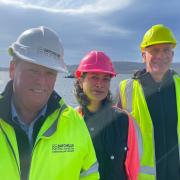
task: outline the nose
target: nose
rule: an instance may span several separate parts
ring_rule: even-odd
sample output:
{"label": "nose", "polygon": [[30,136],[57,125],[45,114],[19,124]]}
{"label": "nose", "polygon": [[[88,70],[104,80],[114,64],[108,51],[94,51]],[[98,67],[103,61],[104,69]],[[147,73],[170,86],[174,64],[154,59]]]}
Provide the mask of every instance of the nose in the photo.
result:
{"label": "nose", "polygon": [[38,82],[40,84],[44,84],[46,82],[46,78],[44,74],[45,73],[39,72],[38,71],[36,78],[36,82]]}
{"label": "nose", "polygon": [[159,51],[158,55],[157,53],[157,58],[160,59],[160,60],[165,58],[166,57],[166,53],[163,51]]}
{"label": "nose", "polygon": [[103,85],[103,81],[100,79],[99,78],[96,82],[95,86],[99,88],[101,88],[105,85]]}

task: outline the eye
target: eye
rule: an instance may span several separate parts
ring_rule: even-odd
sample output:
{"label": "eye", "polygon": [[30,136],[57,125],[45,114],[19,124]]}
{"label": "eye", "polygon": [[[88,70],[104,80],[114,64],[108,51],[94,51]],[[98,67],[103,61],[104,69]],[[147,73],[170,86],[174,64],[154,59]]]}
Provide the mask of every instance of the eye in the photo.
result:
{"label": "eye", "polygon": [[56,76],[57,74],[57,72],[53,71],[47,71],[46,74],[50,76]]}
{"label": "eye", "polygon": [[110,82],[111,78],[110,80],[110,77],[105,77],[103,80],[106,82]]}
{"label": "eye", "polygon": [[170,54],[171,50],[170,48],[166,48],[165,50],[164,48],[164,52],[168,54],[169,52]]}
{"label": "eye", "polygon": [[39,72],[35,69],[29,69],[27,70],[31,73],[36,73]]}
{"label": "eye", "polygon": [[90,77],[92,78],[90,79],[97,80],[98,80],[98,77],[95,75],[94,75]]}
{"label": "eye", "polygon": [[152,49],[151,53],[155,55],[156,54],[158,54],[159,50],[155,48],[156,49]]}

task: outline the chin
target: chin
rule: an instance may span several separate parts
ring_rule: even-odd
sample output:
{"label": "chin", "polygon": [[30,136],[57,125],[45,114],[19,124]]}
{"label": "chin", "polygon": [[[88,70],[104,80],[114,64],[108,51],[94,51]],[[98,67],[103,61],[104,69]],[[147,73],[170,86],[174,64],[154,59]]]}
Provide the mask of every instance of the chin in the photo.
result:
{"label": "chin", "polygon": [[34,101],[30,103],[35,107],[41,107],[45,105],[46,103],[46,101],[39,101],[37,98],[37,101]]}

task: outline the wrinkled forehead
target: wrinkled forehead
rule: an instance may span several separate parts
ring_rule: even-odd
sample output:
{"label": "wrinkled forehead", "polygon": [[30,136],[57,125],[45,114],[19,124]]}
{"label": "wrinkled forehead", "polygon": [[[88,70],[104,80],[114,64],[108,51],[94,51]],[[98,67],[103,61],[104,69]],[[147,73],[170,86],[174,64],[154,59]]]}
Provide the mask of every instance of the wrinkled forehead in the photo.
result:
{"label": "wrinkled forehead", "polygon": [[152,49],[165,49],[163,48],[169,49],[173,49],[173,44],[168,43],[164,43],[162,44],[158,44],[149,46],[145,48],[145,50]]}
{"label": "wrinkled forehead", "polygon": [[28,68],[34,70],[32,69],[37,70],[41,70],[49,72],[57,73],[59,72],[55,70],[41,65],[26,61],[18,59],[12,61],[15,61],[16,65],[18,65],[19,68]]}

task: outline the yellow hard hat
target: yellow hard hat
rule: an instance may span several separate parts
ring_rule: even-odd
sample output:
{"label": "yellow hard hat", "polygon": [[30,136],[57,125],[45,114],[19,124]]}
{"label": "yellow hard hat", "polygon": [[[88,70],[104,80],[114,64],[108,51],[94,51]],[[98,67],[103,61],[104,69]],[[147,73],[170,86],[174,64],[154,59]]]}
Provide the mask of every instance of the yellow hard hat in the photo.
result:
{"label": "yellow hard hat", "polygon": [[162,24],[159,24],[152,26],[145,34],[142,41],[140,45],[141,50],[142,50],[146,47],[153,45],[160,44],[169,43],[174,45],[173,47],[175,48],[177,43],[176,40],[176,39],[172,31],[167,27]]}

